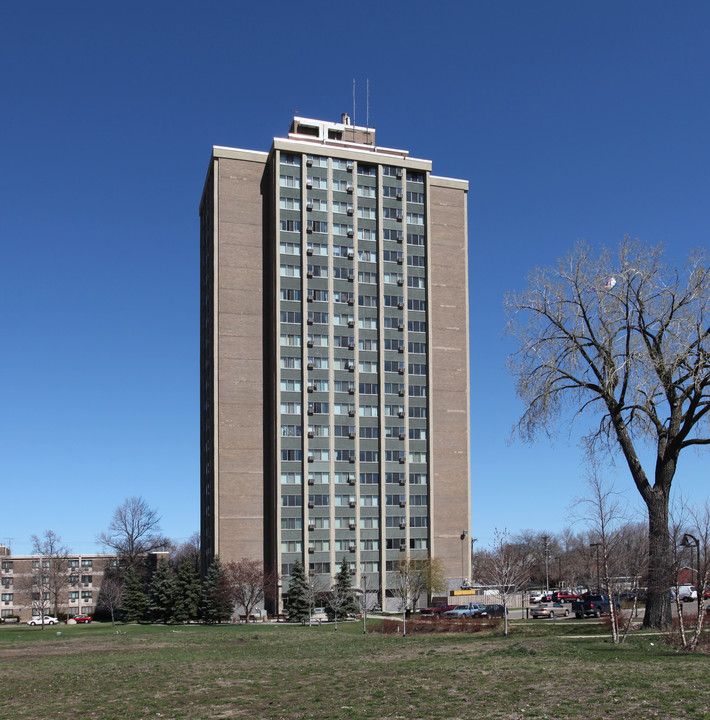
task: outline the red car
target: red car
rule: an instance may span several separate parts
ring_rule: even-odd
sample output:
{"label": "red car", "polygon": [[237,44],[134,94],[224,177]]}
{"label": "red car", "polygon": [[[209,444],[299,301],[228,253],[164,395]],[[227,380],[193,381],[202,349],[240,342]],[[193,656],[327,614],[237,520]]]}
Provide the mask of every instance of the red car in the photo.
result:
{"label": "red car", "polygon": [[73,618],[74,619],[76,623],[90,623],[92,622],[92,618],[88,615],[78,615]]}

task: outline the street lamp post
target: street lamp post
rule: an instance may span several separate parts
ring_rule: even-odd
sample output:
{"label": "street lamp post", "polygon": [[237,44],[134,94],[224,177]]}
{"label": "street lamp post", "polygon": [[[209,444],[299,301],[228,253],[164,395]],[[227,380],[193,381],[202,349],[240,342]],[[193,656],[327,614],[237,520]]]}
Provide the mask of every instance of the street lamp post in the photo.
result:
{"label": "street lamp post", "polygon": [[[700,584],[700,567],[699,544],[699,540],[693,535],[689,533],[685,533],[681,541],[680,546],[683,547],[696,548],[697,558],[697,562],[696,566],[697,570],[697,580],[695,586],[696,587],[698,611],[698,616],[700,616],[702,609],[702,602],[704,591],[704,587],[701,591]],[[691,553],[691,579],[692,577],[692,551]]]}
{"label": "street lamp post", "polygon": [[462,542],[462,586],[464,585],[466,580],[465,571],[465,566],[464,562],[465,550],[466,545],[465,540],[468,534],[468,530],[463,530],[461,534],[460,538]]}
{"label": "street lamp post", "polygon": [[597,593],[599,594],[601,593],[600,580],[600,567],[599,552],[599,548],[601,545],[600,541],[595,543],[590,543],[590,548],[596,548],[596,558],[597,580]]}

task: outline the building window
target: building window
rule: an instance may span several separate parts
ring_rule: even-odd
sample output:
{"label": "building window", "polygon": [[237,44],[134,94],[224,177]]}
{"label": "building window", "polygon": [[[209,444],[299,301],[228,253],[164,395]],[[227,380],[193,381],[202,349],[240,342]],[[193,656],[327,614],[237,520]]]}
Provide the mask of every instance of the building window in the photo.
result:
{"label": "building window", "polygon": [[302,518],[298,517],[299,518],[281,518],[281,530],[302,530]]}
{"label": "building window", "polygon": [[379,495],[367,495],[361,494],[360,499],[360,507],[375,507],[379,506]]}
{"label": "building window", "polygon": [[296,369],[300,370],[302,366],[301,358],[285,356],[281,357],[281,369]]}
{"label": "building window", "polygon": [[81,567],[84,568],[92,568],[93,566],[93,561],[90,559],[82,559],[81,562]]}
{"label": "building window", "polygon": [[310,187],[314,189],[328,189],[328,181],[327,177],[313,176],[308,176],[307,181]]}
{"label": "building window", "polygon": [[299,167],[301,166],[301,157],[302,156],[288,153],[281,153],[280,158],[281,164],[294,166]]}
{"label": "building window", "polygon": [[280,299],[287,301],[301,301],[302,297],[301,290],[294,288],[281,288],[280,293]]}
{"label": "building window", "polygon": [[300,347],[302,343],[302,336],[297,334],[280,334],[280,345],[285,346]]}
{"label": "building window", "polygon": [[282,241],[280,244],[280,254],[286,254],[300,256],[301,254],[301,247],[300,243],[289,242]]}
{"label": "building window", "polygon": [[330,477],[329,472],[319,472],[309,472],[308,475],[309,484],[330,484]]}
{"label": "building window", "polygon": [[307,248],[312,255],[324,256],[328,256],[328,245],[326,244],[314,242],[307,242]]}
{"label": "building window", "polygon": [[302,461],[302,451],[299,449],[281,449],[281,461]]}
{"label": "building window", "polygon": [[301,183],[300,176],[283,175],[283,173],[280,177],[280,186],[284,187],[301,188]]}
{"label": "building window", "polygon": [[281,499],[281,503],[282,507],[302,507],[302,499],[301,495],[282,495]]}
{"label": "building window", "polygon": [[280,200],[280,209],[299,211],[301,210],[301,201],[299,198],[281,197]]}
{"label": "building window", "polygon": [[284,402],[286,401],[280,403],[281,414],[289,414],[302,415],[302,406],[300,402]]}
{"label": "building window", "polygon": [[301,270],[300,265],[294,265],[280,264],[280,276],[285,277],[301,277]]}
{"label": "building window", "polygon": [[376,186],[362,185],[358,184],[357,189],[357,194],[359,197],[370,198],[376,198]]}
{"label": "building window", "polygon": [[281,425],[281,437],[302,437],[302,429],[301,425]]}

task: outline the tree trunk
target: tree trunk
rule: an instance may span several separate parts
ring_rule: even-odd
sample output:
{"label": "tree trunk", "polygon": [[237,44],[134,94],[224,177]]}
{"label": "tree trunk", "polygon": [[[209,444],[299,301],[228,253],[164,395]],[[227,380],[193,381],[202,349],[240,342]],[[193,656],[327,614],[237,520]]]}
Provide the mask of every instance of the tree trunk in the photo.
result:
{"label": "tree trunk", "polygon": [[668,629],[671,625],[671,611],[670,588],[672,581],[670,577],[670,537],[668,527],[669,503],[669,493],[660,488],[656,487],[645,495],[649,519],[649,547],[647,600],[643,624],[644,628]]}

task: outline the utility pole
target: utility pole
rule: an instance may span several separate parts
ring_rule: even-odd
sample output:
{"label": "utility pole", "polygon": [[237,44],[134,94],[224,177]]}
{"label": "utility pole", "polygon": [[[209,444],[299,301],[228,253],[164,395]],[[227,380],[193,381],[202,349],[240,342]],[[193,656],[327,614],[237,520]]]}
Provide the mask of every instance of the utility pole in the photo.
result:
{"label": "utility pole", "polygon": [[548,553],[548,549],[549,535],[543,535],[542,537],[544,544],[544,556],[545,564],[546,586],[546,593],[549,593],[549,572],[548,561],[549,557]]}

